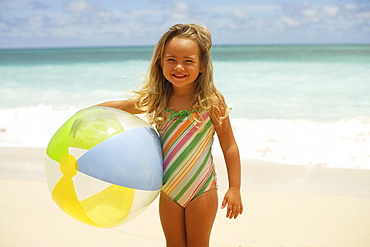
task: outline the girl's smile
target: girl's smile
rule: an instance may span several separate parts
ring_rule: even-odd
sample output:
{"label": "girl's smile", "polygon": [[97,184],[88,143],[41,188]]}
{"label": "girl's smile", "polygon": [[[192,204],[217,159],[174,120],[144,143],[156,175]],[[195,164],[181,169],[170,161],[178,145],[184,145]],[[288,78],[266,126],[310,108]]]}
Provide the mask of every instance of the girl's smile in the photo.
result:
{"label": "girl's smile", "polygon": [[174,77],[179,78],[185,78],[186,76],[187,75],[173,74]]}

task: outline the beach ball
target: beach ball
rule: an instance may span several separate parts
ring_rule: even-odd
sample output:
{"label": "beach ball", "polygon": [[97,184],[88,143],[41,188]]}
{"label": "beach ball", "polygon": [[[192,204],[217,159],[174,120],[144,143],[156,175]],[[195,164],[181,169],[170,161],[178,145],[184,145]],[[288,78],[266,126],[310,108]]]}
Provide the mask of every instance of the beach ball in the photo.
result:
{"label": "beach ball", "polygon": [[54,135],[47,146],[45,162],[44,164],[47,183],[53,200],[65,213],[78,220],[89,225],[102,228],[108,228],[117,226],[127,222],[134,218],[142,212],[155,200],[162,186],[162,176],[163,164],[161,144],[157,132],[145,121],[130,113],[107,107],[90,107],[77,113],[64,123]]}

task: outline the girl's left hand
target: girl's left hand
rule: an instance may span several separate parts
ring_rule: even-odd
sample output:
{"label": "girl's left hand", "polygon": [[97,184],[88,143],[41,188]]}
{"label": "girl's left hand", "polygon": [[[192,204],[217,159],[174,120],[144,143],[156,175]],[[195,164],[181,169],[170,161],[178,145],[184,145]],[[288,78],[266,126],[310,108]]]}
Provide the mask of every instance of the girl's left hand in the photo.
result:
{"label": "girl's left hand", "polygon": [[243,211],[243,207],[241,198],[240,191],[239,189],[229,188],[224,197],[224,199],[222,203],[221,209],[225,208],[227,205],[227,210],[226,217],[230,219],[234,218],[235,219],[237,218],[239,214],[241,215]]}

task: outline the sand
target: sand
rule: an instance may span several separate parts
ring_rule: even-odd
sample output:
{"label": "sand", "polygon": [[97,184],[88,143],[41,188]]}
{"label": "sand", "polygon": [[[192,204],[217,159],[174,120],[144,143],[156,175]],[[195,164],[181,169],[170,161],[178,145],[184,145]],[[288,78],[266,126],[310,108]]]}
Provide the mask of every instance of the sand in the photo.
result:
{"label": "sand", "polygon": [[[224,210],[219,210],[211,238],[211,246],[295,247],[321,246],[332,247],[370,247],[370,171],[313,167],[294,166],[254,160],[243,160],[243,192],[244,214],[235,220],[226,219]],[[84,246],[88,247],[107,246],[165,246],[165,240],[160,225],[158,214],[158,199],[153,203],[145,212],[131,222],[113,229],[99,229],[85,225],[71,218],[61,211],[51,199],[43,173],[43,149],[33,148],[0,148],[0,247]],[[227,185],[224,165],[220,157],[215,157],[220,185],[219,196],[221,201]]]}

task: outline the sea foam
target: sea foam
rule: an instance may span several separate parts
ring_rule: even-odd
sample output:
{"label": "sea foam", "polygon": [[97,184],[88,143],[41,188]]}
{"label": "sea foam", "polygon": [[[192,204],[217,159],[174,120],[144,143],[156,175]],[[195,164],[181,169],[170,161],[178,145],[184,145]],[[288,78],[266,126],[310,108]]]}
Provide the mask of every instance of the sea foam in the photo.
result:
{"label": "sea foam", "polygon": [[277,120],[273,119],[261,120],[255,120],[237,119],[233,122],[235,135],[240,148],[241,156],[245,158],[260,159],[290,164],[313,166],[345,168],[362,169],[370,169],[370,119],[353,119],[341,120],[333,122],[317,122],[305,120]]}
{"label": "sea foam", "polygon": [[[259,159],[277,162],[286,164],[312,166],[360,169],[370,169],[370,119],[350,119],[328,122],[318,122],[306,120],[284,120],[270,119],[256,120],[240,118],[231,118],[232,124],[242,159]],[[55,110],[50,106],[40,105],[36,107],[27,107],[4,110],[0,111],[0,147],[38,147],[45,148],[53,135],[65,121],[79,110],[75,106],[65,110]],[[222,155],[219,145],[215,144],[213,149],[214,155]]]}

